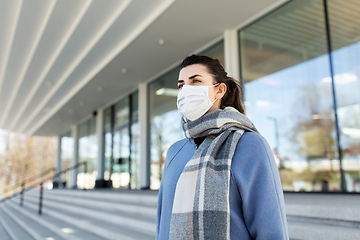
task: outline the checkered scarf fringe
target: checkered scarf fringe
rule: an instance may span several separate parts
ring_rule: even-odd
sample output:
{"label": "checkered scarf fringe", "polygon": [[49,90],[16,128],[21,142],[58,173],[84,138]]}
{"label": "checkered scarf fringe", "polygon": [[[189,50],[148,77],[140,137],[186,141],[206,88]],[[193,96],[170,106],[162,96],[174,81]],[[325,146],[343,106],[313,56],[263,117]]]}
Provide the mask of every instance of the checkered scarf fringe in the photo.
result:
{"label": "checkered scarf fringe", "polygon": [[247,117],[231,107],[213,110],[202,117],[194,121],[182,121],[183,130],[187,138],[191,138],[206,137],[184,168],[176,187],[171,219],[170,228],[169,239],[230,239],[230,219],[229,196],[230,174],[231,162],[238,142],[245,130],[258,133],[253,124]]}

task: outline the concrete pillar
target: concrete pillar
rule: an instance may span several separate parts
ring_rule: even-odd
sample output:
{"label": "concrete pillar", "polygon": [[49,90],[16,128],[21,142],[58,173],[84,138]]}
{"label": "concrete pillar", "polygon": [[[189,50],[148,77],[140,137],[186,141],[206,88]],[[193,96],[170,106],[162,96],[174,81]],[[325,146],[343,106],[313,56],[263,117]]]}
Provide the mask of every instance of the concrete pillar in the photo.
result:
{"label": "concrete pillar", "polygon": [[[71,167],[75,165],[79,162],[79,152],[78,147],[79,137],[78,126],[76,125],[72,125],[71,128],[71,135],[73,139],[73,156],[72,161],[70,165]],[[71,170],[70,173],[69,183],[67,185],[68,188],[77,188],[77,182],[78,168]]]}
{"label": "concrete pillar", "polygon": [[105,148],[104,143],[105,145],[104,136],[104,113],[103,109],[99,109],[98,111],[97,109],[96,120],[96,132],[98,148],[97,159],[97,167],[96,165],[97,176],[95,186],[95,188],[99,188],[106,187],[105,181],[104,178],[105,158]]}
{"label": "concrete pillar", "polygon": [[138,177],[139,177],[138,181],[142,189],[150,188],[150,159],[149,152],[150,154],[149,146],[149,141],[150,137],[149,130],[149,113],[147,103],[148,105],[148,96],[147,83],[139,83],[139,113],[140,135],[140,169]]}
{"label": "concrete pillar", "polygon": [[[57,139],[57,150],[55,166],[55,173],[57,174],[62,170],[61,167],[61,153],[62,155],[61,148],[62,147],[61,142],[62,136],[58,136]],[[60,176],[59,176],[54,179],[55,180],[54,187],[57,187],[61,180]]]}
{"label": "concrete pillar", "polygon": [[228,74],[228,76],[235,78],[236,80],[240,80],[240,76],[239,53],[238,31],[236,30],[225,30],[224,33],[224,47],[225,65],[225,69]]}

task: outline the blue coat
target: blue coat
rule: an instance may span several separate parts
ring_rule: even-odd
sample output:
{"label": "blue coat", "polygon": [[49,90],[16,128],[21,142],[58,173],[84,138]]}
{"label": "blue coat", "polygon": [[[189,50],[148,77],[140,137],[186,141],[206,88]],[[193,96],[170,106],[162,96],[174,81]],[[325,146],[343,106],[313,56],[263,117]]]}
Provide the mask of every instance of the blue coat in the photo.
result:
{"label": "blue coat", "polygon": [[[245,132],[238,143],[232,162],[229,194],[230,212],[230,235],[232,240],[239,239],[243,240],[254,239],[265,239],[278,240],[289,239],[288,234],[284,203],[284,199],[278,170],[271,150],[268,144],[264,138],[258,134],[250,132]],[[159,193],[157,219],[157,235],[156,239],[161,240],[168,239],[172,209],[176,185],[183,169],[194,153],[196,149],[196,145],[193,139],[183,139],[173,144],[169,149],[167,155]]]}

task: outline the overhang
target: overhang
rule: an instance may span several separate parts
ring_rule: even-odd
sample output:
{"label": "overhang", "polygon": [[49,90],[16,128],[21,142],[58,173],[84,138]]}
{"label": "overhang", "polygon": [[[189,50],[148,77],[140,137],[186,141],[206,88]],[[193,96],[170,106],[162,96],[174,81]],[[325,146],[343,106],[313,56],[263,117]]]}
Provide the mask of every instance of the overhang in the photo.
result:
{"label": "overhang", "polygon": [[230,0],[224,1],[192,0],[153,0],[149,1],[113,0],[104,1],[100,0],[36,0],[26,1],[15,0],[11,1],[1,1],[0,6],[0,51],[0,128],[32,135],[52,136],[61,134],[69,130],[72,125],[80,122],[90,116],[95,110],[106,106],[136,89],[139,83],[150,81],[175,66],[185,56],[204,48],[221,39],[225,29],[236,29],[247,24],[282,4],[286,0]]}

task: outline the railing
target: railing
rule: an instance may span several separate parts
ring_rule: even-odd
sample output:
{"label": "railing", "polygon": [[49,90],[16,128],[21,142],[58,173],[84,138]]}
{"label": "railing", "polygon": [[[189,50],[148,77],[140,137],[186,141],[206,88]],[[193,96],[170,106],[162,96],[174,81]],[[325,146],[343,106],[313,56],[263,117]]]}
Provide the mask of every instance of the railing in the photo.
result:
{"label": "railing", "polygon": [[[6,195],[7,193],[16,191],[19,187],[21,187],[21,191],[14,193],[10,196],[3,198],[5,197],[2,198],[1,202],[4,202],[13,198],[14,197],[18,196],[20,193],[20,206],[23,206],[25,190],[26,191],[38,186],[40,187],[39,204],[39,209],[38,214],[40,215],[42,214],[43,200],[43,183],[51,179],[53,180],[53,183],[57,182],[56,179],[61,179],[61,175],[66,173],[72,170],[78,169],[80,166],[84,165],[84,173],[87,174],[87,162],[80,162],[71,167],[57,173],[55,173],[55,168],[51,168],[43,172],[36,176],[34,176],[26,180],[21,182],[10,188],[5,189],[3,196],[7,196]],[[46,176],[50,173],[52,173],[52,175],[47,177]],[[82,190],[86,190],[85,186]],[[35,181],[37,182],[33,183],[31,183]]]}

